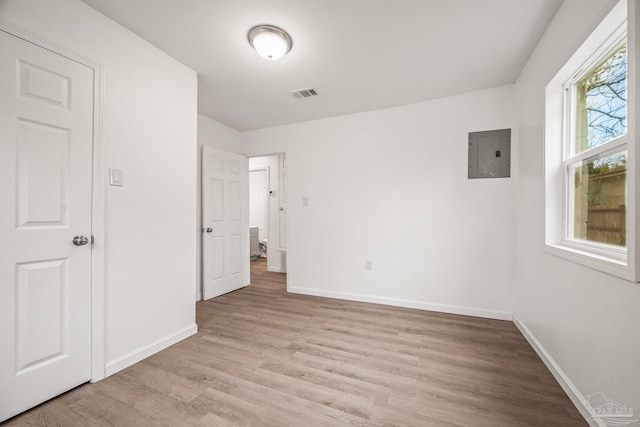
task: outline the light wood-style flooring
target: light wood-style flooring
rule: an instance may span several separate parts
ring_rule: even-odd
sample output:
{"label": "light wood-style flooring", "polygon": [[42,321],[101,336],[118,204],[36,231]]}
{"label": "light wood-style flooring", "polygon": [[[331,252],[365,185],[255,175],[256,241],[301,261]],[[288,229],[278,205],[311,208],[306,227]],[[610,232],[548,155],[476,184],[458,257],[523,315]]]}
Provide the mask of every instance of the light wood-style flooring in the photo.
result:
{"label": "light wood-style flooring", "polygon": [[79,387],[7,422],[6,426],[332,426],[583,426],[587,424],[513,323],[286,293],[286,275],[266,272],[264,259],[252,262],[252,286],[197,304],[198,334],[100,382]]}

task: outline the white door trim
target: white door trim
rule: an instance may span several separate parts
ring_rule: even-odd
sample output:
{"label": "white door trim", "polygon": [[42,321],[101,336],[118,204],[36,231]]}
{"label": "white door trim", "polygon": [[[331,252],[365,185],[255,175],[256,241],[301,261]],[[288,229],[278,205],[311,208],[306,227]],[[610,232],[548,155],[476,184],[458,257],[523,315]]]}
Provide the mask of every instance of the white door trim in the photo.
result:
{"label": "white door trim", "polygon": [[93,69],[94,73],[93,104],[93,143],[92,200],[92,234],[96,243],[92,245],[91,322],[91,382],[95,382],[105,378],[104,290],[105,240],[105,166],[102,124],[102,114],[104,95],[103,69],[102,65],[32,33],[0,19],[0,30],[72,60]]}

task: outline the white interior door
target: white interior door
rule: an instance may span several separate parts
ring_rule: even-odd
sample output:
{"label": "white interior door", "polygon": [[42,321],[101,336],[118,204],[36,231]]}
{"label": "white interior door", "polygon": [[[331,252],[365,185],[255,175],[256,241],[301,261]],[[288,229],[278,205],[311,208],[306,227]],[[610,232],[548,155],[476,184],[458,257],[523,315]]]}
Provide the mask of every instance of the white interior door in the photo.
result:
{"label": "white interior door", "polygon": [[91,237],[91,190],[92,158],[93,70],[78,63],[4,32],[0,31],[0,194],[2,201],[0,221],[0,421],[10,417],[89,380],[91,375],[91,245],[73,245],[74,235]]}
{"label": "white interior door", "polygon": [[248,188],[248,161],[246,157],[207,146],[203,146],[202,164],[203,248],[203,291],[204,299],[209,299],[236,290],[249,284],[249,251]]}

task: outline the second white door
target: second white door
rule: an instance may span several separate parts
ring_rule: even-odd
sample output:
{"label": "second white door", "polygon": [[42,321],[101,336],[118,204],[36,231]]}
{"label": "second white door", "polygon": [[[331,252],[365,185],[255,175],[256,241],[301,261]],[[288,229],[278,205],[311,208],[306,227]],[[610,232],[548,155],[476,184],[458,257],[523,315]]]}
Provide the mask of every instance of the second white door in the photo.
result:
{"label": "second white door", "polygon": [[249,263],[248,162],[246,157],[207,146],[203,146],[202,164],[203,246],[203,295],[206,300],[236,290],[249,284]]}

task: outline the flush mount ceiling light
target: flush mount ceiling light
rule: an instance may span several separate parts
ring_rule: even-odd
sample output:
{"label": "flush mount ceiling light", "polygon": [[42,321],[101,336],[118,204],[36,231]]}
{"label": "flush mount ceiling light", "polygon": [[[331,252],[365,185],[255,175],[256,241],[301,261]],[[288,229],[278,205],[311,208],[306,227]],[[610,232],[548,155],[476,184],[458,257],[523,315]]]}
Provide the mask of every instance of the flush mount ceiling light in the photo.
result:
{"label": "flush mount ceiling light", "polygon": [[288,33],[277,27],[269,25],[259,25],[250,29],[248,33],[248,40],[251,46],[263,57],[269,60],[276,60],[280,58],[290,51],[292,46],[292,40]]}

